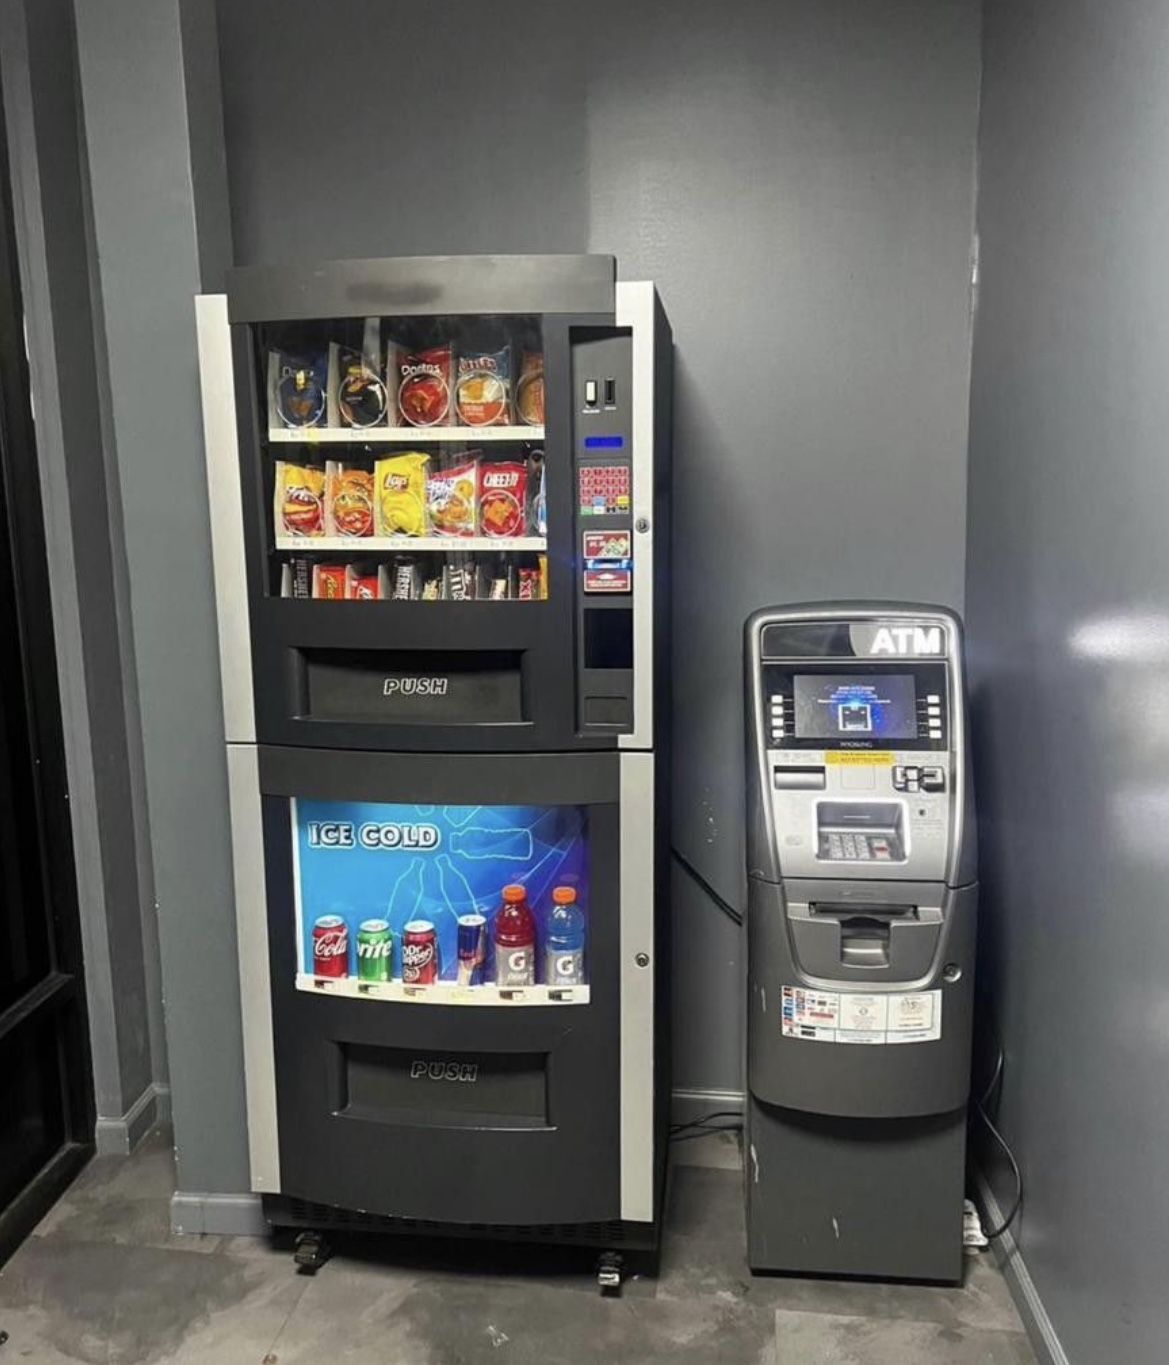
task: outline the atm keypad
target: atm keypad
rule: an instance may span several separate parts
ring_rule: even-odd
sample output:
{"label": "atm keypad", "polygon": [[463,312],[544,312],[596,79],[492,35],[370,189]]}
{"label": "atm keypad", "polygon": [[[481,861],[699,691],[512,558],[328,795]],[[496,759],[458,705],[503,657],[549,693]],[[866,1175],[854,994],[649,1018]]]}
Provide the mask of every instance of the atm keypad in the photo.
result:
{"label": "atm keypad", "polygon": [[821,860],[836,861],[890,861],[900,856],[900,851],[894,848],[894,842],[888,835],[862,832],[821,831],[818,856]]}

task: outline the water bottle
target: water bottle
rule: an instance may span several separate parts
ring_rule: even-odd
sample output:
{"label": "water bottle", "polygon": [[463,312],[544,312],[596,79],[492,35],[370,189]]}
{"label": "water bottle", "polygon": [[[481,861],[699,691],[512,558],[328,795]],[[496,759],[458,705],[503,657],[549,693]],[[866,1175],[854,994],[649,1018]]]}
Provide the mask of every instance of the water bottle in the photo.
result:
{"label": "water bottle", "polygon": [[576,889],[568,886],[558,886],[553,891],[553,908],[548,920],[545,948],[545,984],[551,987],[582,985],[585,981],[584,954],[586,926],[584,913],[576,902]]}

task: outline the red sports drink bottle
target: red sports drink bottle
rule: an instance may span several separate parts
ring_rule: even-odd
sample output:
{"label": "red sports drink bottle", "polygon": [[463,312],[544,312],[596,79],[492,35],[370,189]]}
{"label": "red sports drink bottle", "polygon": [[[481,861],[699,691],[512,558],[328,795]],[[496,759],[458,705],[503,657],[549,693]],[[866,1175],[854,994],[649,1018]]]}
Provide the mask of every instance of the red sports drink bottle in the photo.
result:
{"label": "red sports drink bottle", "polygon": [[535,920],[527,901],[526,890],[522,885],[515,884],[504,887],[502,894],[503,904],[496,917],[494,933],[496,972],[496,984],[501,987],[519,987],[535,985],[535,949],[536,931]]}

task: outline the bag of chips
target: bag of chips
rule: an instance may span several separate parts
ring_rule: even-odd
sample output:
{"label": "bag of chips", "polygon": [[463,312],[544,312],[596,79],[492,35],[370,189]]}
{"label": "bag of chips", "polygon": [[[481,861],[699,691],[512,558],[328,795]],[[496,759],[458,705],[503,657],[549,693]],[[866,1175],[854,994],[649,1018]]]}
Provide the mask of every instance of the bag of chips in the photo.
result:
{"label": "bag of chips", "polygon": [[331,348],[330,359],[331,369],[336,375],[335,395],[337,416],[343,427],[366,428],[385,423],[387,399],[385,386],[371,363],[359,352],[342,348],[334,344]]}
{"label": "bag of chips", "polygon": [[377,460],[375,467],[375,532],[381,536],[404,535],[419,536],[426,532],[426,473],[430,458],[426,453],[411,452]]}
{"label": "bag of chips", "polygon": [[274,519],[277,535],[306,536],[323,536],[325,532],[324,497],[325,471],[319,467],[298,465],[278,460],[275,467]]}
{"label": "bag of chips", "polygon": [[472,459],[447,469],[429,470],[427,477],[427,510],[430,529],[436,536],[474,537],[477,533],[478,517],[477,483],[478,477],[478,460]]}
{"label": "bag of chips", "polygon": [[523,535],[526,523],[527,467],[523,462],[506,462],[481,463],[480,475],[479,515],[481,534],[485,536],[510,538]]}
{"label": "bag of chips", "polygon": [[[294,428],[322,426],[327,423],[327,399],[328,359],[326,353],[298,356],[281,352],[270,352],[269,357],[269,376],[271,400],[270,424]],[[279,421],[272,421],[274,415]]]}
{"label": "bag of chips", "polygon": [[524,425],[543,426],[545,422],[544,358],[542,352],[524,352],[516,393],[516,408],[519,422]]}
{"label": "bag of chips", "polygon": [[505,346],[496,353],[473,352],[459,355],[456,388],[456,407],[459,423],[468,426],[510,425],[511,421],[511,346]]}
{"label": "bag of chips", "polygon": [[451,421],[451,398],[453,386],[453,346],[449,343],[415,352],[390,342],[387,360],[387,374],[396,377],[396,408],[402,423],[412,426],[425,427],[445,424]]}
{"label": "bag of chips", "polygon": [[325,512],[326,534],[333,536],[360,537],[372,536],[374,529],[373,502],[373,475],[367,469],[330,460],[326,465],[326,487]]}

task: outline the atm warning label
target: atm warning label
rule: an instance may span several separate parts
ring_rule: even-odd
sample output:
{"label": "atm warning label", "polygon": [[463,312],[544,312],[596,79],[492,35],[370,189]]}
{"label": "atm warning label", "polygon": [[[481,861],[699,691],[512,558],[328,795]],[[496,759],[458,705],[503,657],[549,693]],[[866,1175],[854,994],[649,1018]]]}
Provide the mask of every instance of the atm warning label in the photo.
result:
{"label": "atm warning label", "polygon": [[781,1029],[784,1036],[804,1040],[867,1045],[885,1045],[932,1041],[941,1037],[942,990],[889,994],[821,991],[786,985],[782,989]]}
{"label": "atm warning label", "polygon": [[889,751],[877,751],[828,751],[825,755],[825,764],[840,766],[891,766],[894,761],[894,754]]}

